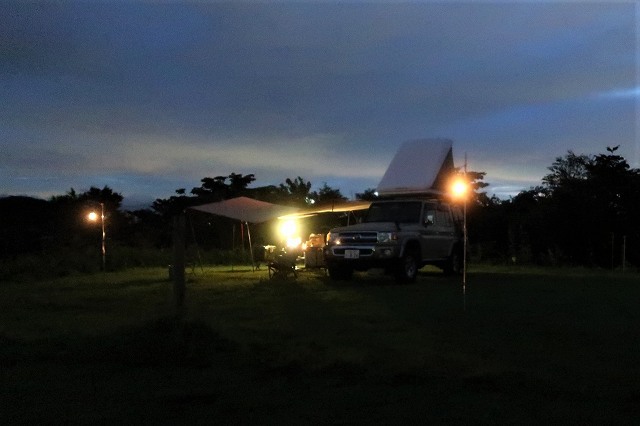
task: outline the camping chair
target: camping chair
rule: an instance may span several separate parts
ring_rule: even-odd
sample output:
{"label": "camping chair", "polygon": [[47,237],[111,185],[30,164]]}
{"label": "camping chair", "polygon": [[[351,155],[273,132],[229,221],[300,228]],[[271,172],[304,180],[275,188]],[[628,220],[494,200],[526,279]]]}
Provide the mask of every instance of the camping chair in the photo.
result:
{"label": "camping chair", "polygon": [[278,277],[283,278],[287,278],[291,273],[295,279],[297,278],[296,265],[296,258],[295,254],[289,254],[283,251],[283,254],[277,255],[271,260],[267,263],[269,274],[269,279]]}

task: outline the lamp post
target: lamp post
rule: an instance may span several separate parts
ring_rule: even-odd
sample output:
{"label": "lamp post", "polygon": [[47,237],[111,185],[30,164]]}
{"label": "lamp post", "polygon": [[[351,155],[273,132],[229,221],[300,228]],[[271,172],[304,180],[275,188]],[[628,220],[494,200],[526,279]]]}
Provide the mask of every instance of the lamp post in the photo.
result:
{"label": "lamp post", "polygon": [[462,282],[463,286],[463,295],[466,295],[466,286],[467,264],[467,194],[469,186],[466,175],[466,161],[465,166],[464,174],[462,179],[458,179],[453,183],[452,190],[454,197],[463,199],[463,272]]}
{"label": "lamp post", "polygon": [[[105,222],[104,207],[104,203],[100,202],[101,210],[100,215],[102,235],[101,243],[102,265],[102,269],[104,273],[106,270],[106,239]],[[98,214],[93,211],[89,213],[88,218],[91,221],[95,222],[98,218]]]}

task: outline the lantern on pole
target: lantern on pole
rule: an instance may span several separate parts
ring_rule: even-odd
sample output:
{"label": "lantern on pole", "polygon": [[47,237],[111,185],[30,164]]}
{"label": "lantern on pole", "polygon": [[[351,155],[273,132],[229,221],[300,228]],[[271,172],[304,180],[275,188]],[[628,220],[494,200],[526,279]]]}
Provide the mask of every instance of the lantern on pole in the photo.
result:
{"label": "lantern on pole", "polygon": [[463,174],[455,179],[451,187],[452,196],[457,199],[462,199],[463,203],[463,269],[462,274],[463,294],[466,294],[467,257],[467,203],[470,184],[467,179],[467,173],[466,154]]}
{"label": "lantern on pole", "polygon": [[93,222],[97,222],[99,218],[101,223],[101,229],[102,233],[101,244],[102,266],[102,270],[106,272],[106,239],[105,220],[104,207],[104,203],[100,203],[101,208],[99,216],[97,212],[93,211],[88,214],[88,220]]}

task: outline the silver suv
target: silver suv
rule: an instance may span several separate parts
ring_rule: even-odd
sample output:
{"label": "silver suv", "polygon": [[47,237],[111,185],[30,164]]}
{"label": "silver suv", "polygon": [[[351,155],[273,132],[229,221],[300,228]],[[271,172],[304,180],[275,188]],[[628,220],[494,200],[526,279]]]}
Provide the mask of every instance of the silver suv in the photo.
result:
{"label": "silver suv", "polygon": [[331,229],[327,237],[327,243],[324,249],[324,256],[330,277],[335,280],[350,279],[354,270],[367,270],[371,268],[384,268],[386,272],[394,274],[398,282],[411,282],[415,280],[419,269],[429,264],[442,268],[445,273],[459,273],[462,269],[463,248],[462,217],[458,209],[437,199],[395,199],[375,201],[371,204],[363,221],[353,225]]}

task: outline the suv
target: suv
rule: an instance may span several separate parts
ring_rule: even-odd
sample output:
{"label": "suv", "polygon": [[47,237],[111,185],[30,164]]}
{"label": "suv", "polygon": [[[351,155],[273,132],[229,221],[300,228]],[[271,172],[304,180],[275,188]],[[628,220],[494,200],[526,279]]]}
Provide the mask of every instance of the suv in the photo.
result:
{"label": "suv", "polygon": [[457,208],[436,199],[395,199],[375,201],[371,204],[363,221],[353,225],[332,229],[327,236],[327,243],[324,249],[324,256],[330,277],[335,280],[350,279],[354,270],[367,270],[371,268],[384,268],[386,272],[394,274],[398,282],[411,282],[415,280],[419,269],[429,264],[442,268],[445,273],[459,273],[462,269],[463,247],[462,216]]}

